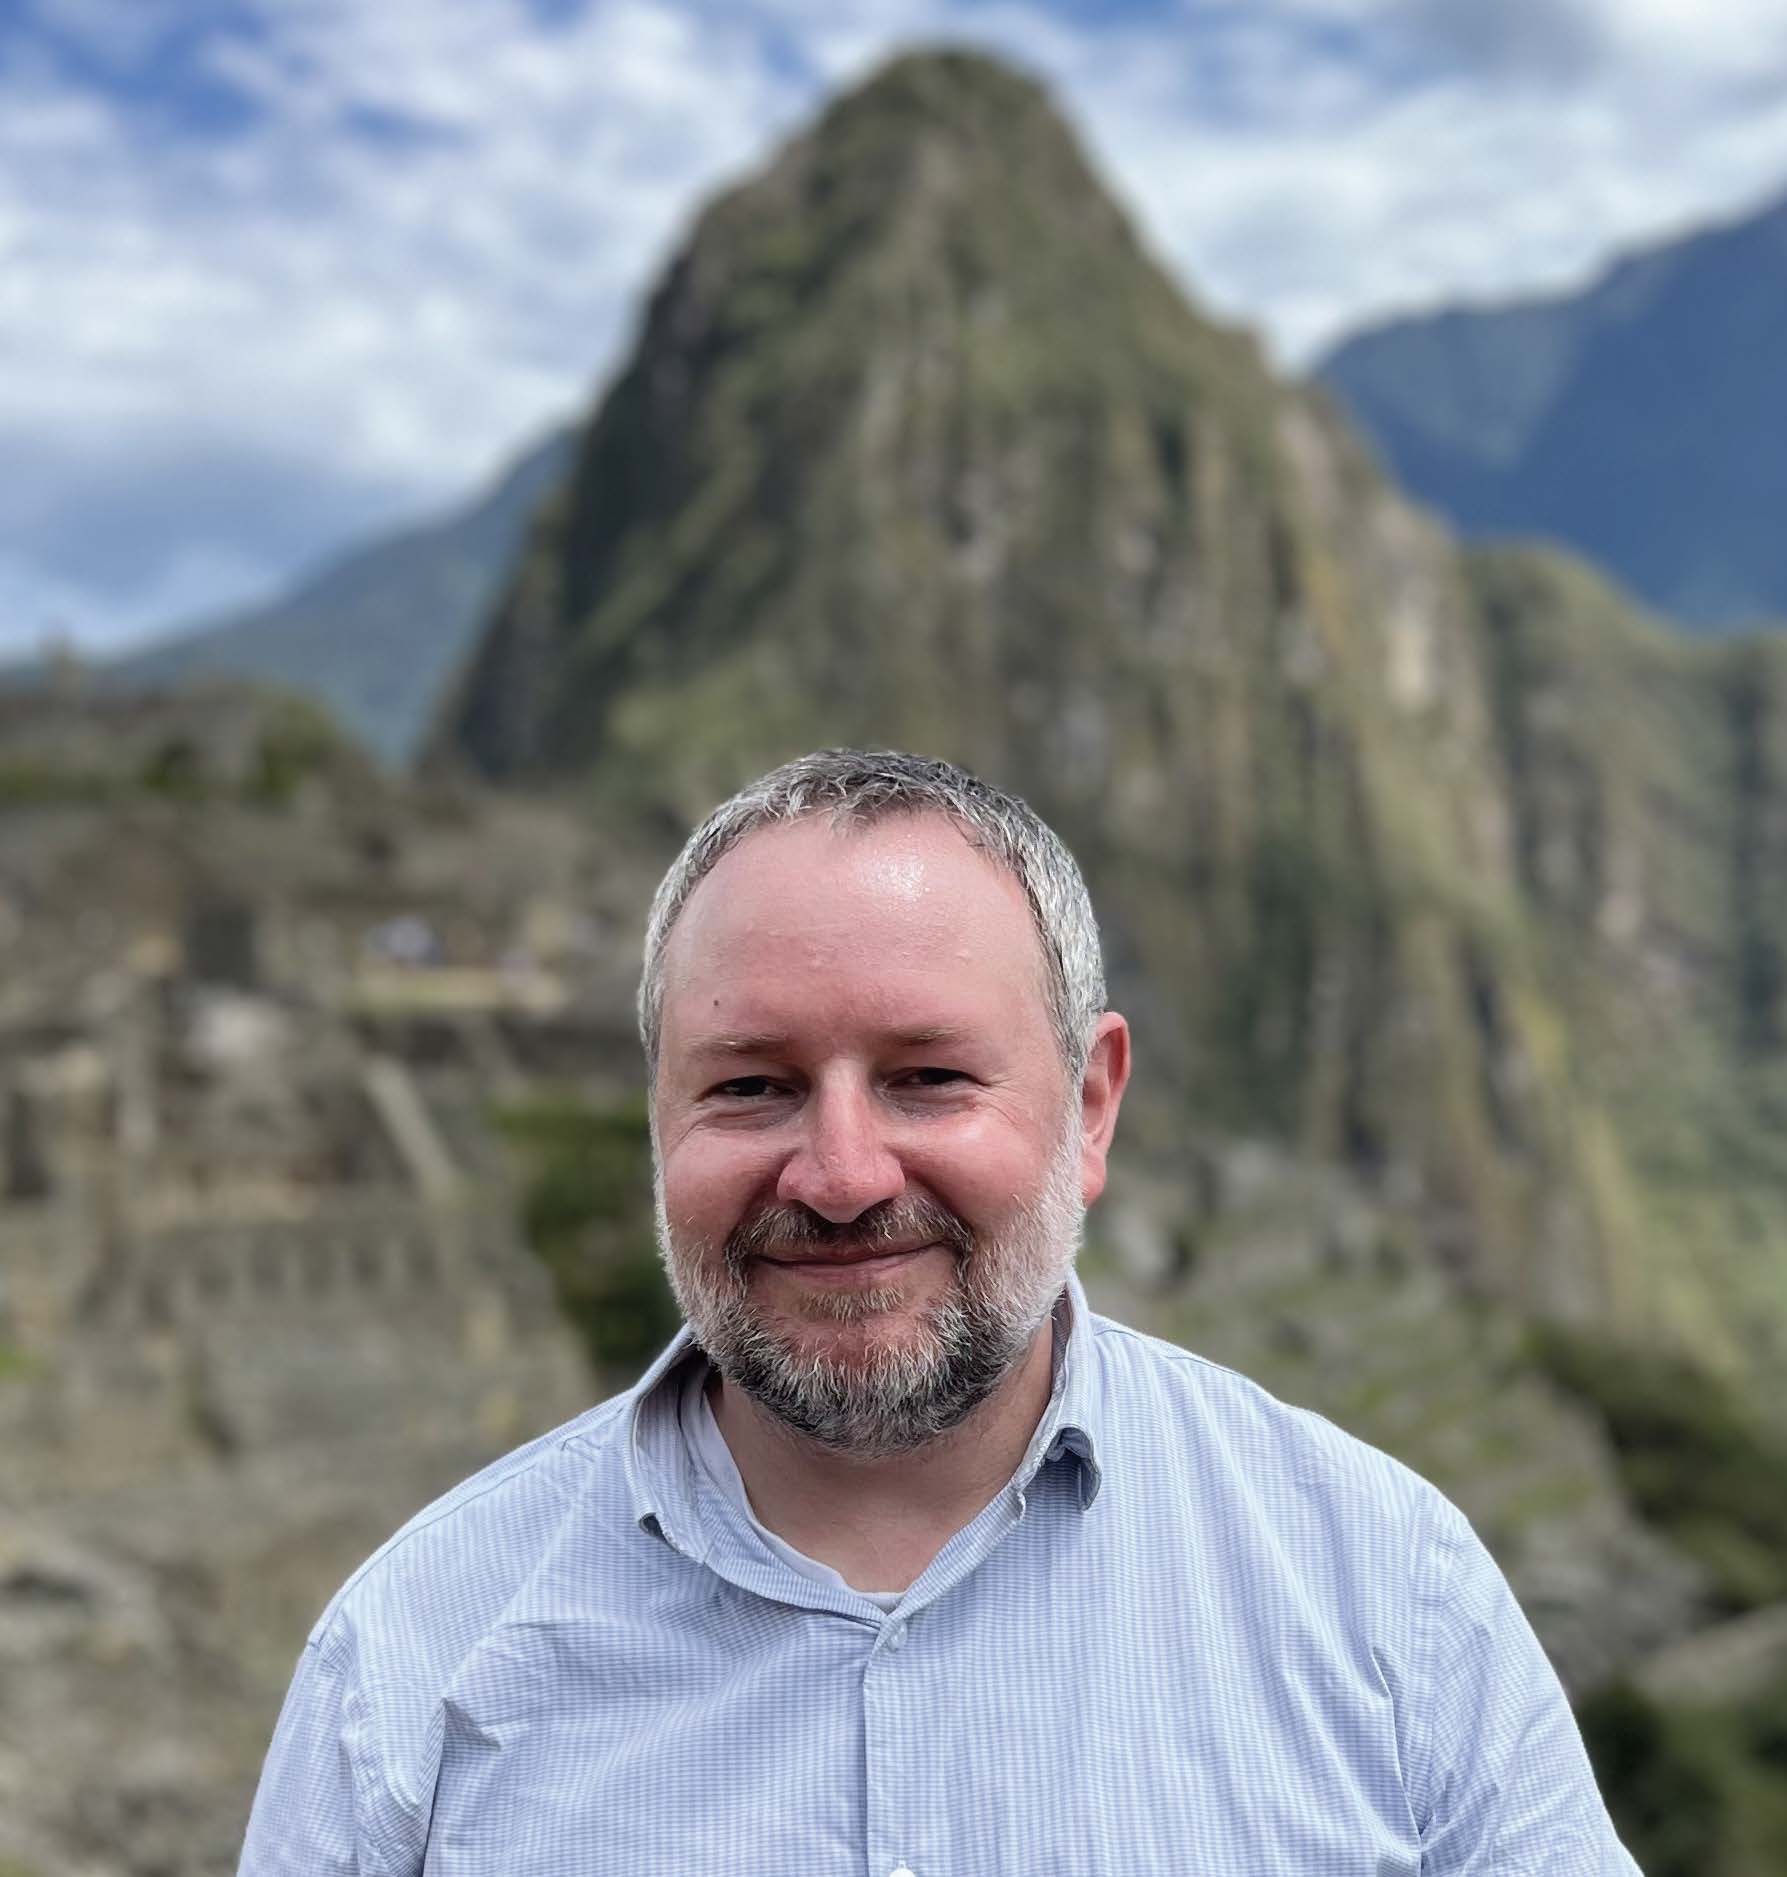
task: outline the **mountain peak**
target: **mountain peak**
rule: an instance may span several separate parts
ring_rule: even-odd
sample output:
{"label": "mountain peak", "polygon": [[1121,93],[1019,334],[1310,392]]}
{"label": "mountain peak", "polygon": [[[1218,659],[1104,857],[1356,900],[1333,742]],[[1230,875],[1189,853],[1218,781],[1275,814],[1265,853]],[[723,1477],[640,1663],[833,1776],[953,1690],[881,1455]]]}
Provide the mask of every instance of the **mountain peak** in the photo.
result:
{"label": "mountain peak", "polygon": [[1103,194],[1053,97],[1040,80],[978,52],[948,47],[908,52],[885,64],[856,87],[833,100],[790,151],[798,165],[803,145],[837,178],[856,170],[864,181],[923,180],[925,163],[946,149],[965,160],[984,155],[999,164],[1005,189],[1022,189],[1034,179],[1017,161],[1040,165],[1050,182],[1077,190]]}
{"label": "mountain peak", "polygon": [[[1065,553],[1089,517],[1072,511],[1113,450],[1164,510],[1182,507],[1194,425],[1208,425],[1244,456],[1265,450],[1275,392],[1251,339],[1209,325],[1151,259],[1040,85],[977,54],[949,51],[904,55],[832,105],[757,176],[711,203],[651,297],[634,357],[591,422],[566,499],[546,520],[443,725],[442,741],[491,776],[574,771],[613,746],[624,673],[679,658],[709,667],[760,633],[806,640],[817,671],[881,614],[904,614],[912,630],[965,606],[979,613],[1009,565]],[[1070,584],[1083,585],[1109,545],[1085,541]]]}
{"label": "mountain peak", "polygon": [[818,121],[819,130],[870,111],[899,111],[932,118],[945,125],[960,125],[967,114],[989,111],[1059,123],[1059,114],[1043,82],[1002,60],[966,46],[943,44],[912,49],[888,60],[859,85],[831,102]]}
{"label": "mountain peak", "polygon": [[688,353],[705,345],[729,345],[845,310],[883,335],[900,302],[1030,297],[1095,322],[1117,275],[1149,266],[1128,223],[1042,85],[980,54],[950,50],[905,54],[830,105],[806,133],[787,143],[763,173],[719,197],[702,216],[651,304],[641,352]]}

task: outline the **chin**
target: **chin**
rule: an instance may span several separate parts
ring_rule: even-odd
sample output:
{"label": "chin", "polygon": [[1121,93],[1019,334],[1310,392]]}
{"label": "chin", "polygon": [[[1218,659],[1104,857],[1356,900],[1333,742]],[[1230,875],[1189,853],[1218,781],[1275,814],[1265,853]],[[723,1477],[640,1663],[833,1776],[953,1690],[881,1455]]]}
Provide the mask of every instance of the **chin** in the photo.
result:
{"label": "chin", "polygon": [[959,1287],[906,1284],[857,1290],[823,1291],[762,1305],[753,1297],[747,1320],[758,1335],[782,1350],[789,1361],[827,1366],[840,1374],[894,1368],[925,1370],[938,1362],[947,1336],[941,1324],[963,1301]]}
{"label": "chin", "polygon": [[882,1290],[829,1295],[803,1302],[801,1307],[757,1314],[756,1322],[764,1334],[779,1345],[796,1361],[816,1361],[840,1368],[858,1368],[885,1361],[889,1356],[920,1356],[934,1347],[938,1336],[929,1312],[898,1291]]}
{"label": "chin", "polygon": [[804,1299],[795,1307],[769,1313],[791,1323],[845,1326],[870,1326],[910,1309],[910,1300],[903,1289],[892,1285],[872,1289],[817,1292]]}

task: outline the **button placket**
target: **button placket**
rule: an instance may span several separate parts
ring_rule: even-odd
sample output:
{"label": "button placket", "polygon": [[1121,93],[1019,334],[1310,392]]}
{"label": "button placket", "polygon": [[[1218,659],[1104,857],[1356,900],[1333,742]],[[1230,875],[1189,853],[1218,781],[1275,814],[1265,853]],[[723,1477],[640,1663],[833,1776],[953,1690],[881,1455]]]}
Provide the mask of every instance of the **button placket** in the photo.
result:
{"label": "button placket", "polygon": [[916,1721],[910,1705],[915,1694],[908,1677],[894,1659],[909,1639],[914,1618],[905,1614],[885,1617],[878,1639],[864,1663],[862,1688],[865,1749],[868,1761],[867,1851],[869,1871],[891,1877],[917,1877],[908,1856],[916,1792],[912,1766],[904,1749],[910,1745]]}

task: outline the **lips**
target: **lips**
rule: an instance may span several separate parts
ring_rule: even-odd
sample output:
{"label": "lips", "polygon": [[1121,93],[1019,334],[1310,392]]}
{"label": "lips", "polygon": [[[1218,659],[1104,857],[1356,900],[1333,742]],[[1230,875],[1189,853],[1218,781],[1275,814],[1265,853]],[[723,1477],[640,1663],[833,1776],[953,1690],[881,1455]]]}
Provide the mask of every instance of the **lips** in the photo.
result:
{"label": "lips", "polygon": [[733,1281],[741,1282],[752,1266],[763,1265],[786,1272],[791,1281],[841,1285],[874,1283],[883,1273],[897,1273],[922,1253],[943,1249],[959,1266],[967,1263],[974,1238],[965,1222],[924,1194],[911,1194],[881,1204],[847,1222],[830,1221],[799,1204],[765,1205],[734,1228],[724,1243],[724,1264]]}
{"label": "lips", "polygon": [[903,1246],[862,1246],[820,1254],[811,1254],[795,1257],[777,1256],[772,1253],[761,1254],[769,1262],[784,1266],[803,1267],[845,1266],[877,1261],[891,1262],[933,1247],[931,1243],[926,1242]]}

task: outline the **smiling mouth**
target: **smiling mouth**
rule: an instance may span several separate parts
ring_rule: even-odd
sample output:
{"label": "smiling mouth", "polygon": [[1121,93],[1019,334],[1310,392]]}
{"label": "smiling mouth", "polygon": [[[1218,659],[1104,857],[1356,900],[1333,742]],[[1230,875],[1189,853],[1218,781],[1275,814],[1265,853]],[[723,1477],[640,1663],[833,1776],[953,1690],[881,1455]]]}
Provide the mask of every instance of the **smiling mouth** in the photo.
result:
{"label": "smiling mouth", "polygon": [[820,1282],[843,1282],[864,1280],[893,1272],[927,1252],[939,1248],[934,1241],[890,1252],[866,1247],[850,1251],[795,1258],[764,1257],[765,1262]]}

